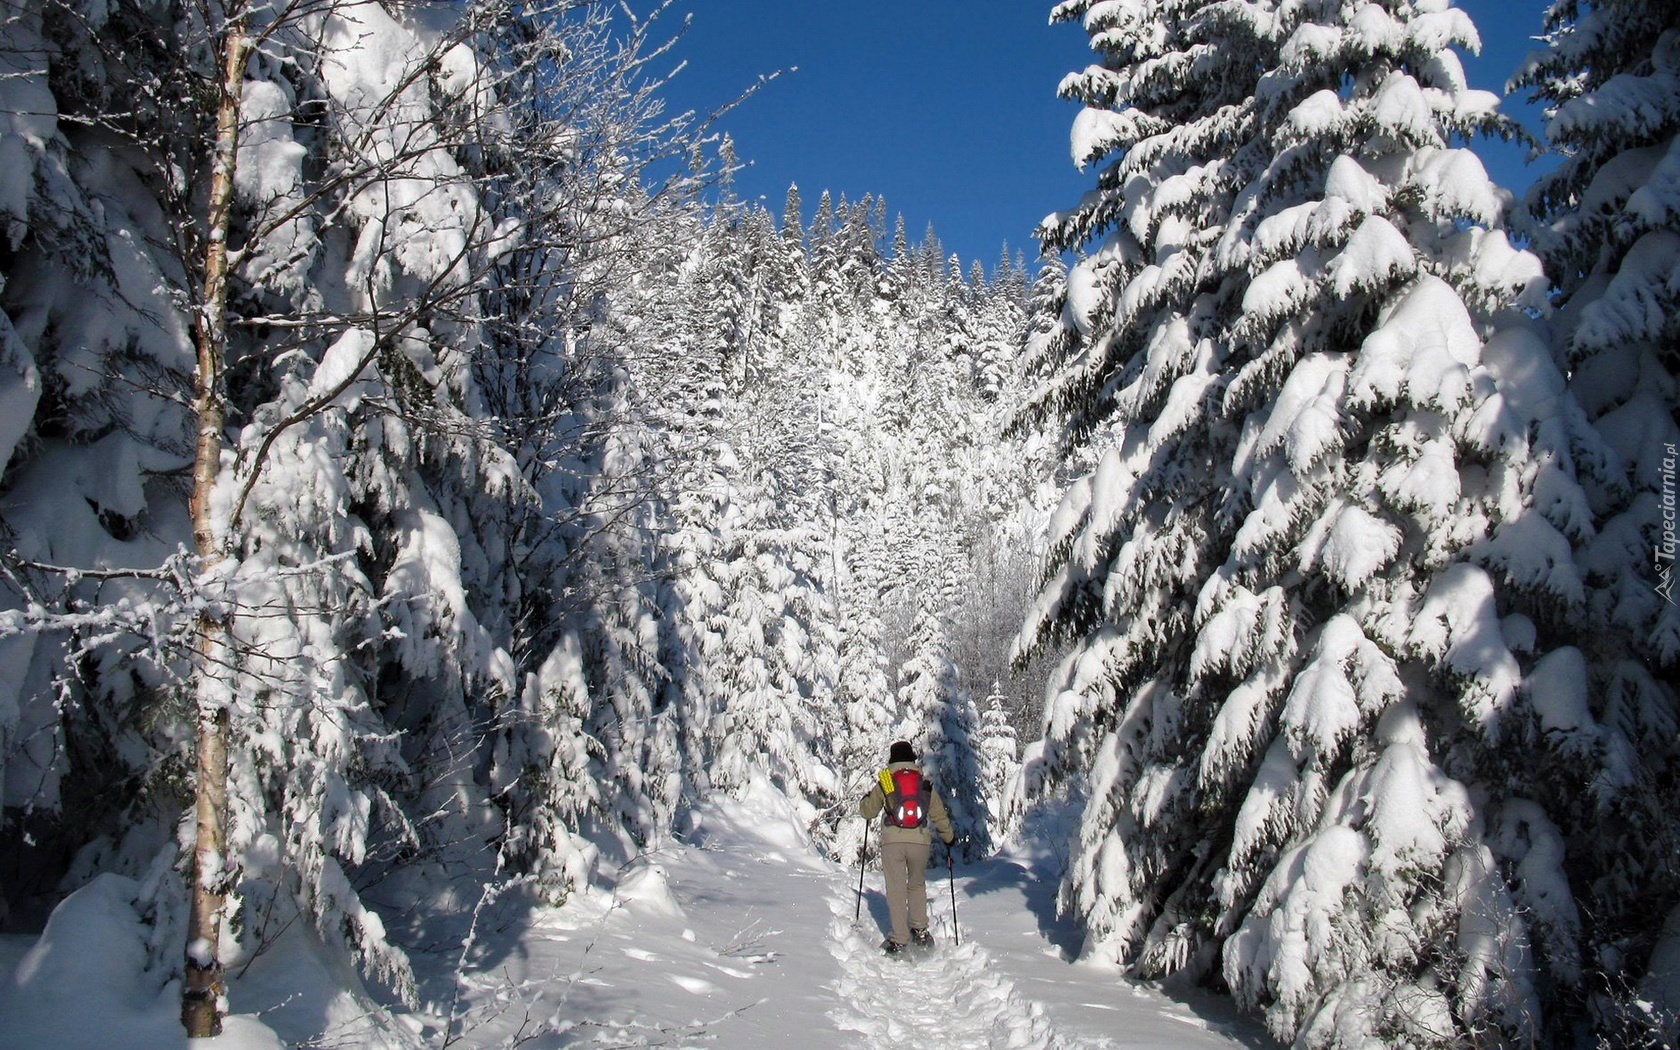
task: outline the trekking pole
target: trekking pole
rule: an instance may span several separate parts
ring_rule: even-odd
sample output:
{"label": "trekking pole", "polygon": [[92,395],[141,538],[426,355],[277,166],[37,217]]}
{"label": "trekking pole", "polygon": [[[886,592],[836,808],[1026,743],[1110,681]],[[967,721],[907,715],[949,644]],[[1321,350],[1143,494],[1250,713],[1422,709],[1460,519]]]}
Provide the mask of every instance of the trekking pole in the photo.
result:
{"label": "trekking pole", "polygon": [[952,926],[954,946],[960,947],[960,931],[957,924],[956,899],[954,880],[954,866],[952,854],[954,850],[948,845],[947,852],[948,880],[950,887],[952,910]]}
{"label": "trekking pole", "polygon": [[861,920],[861,905],[863,898],[864,871],[866,864],[866,857],[869,822],[868,818],[865,818],[865,828],[862,843],[860,847],[860,869],[857,896],[857,900],[854,917],[854,925]]}

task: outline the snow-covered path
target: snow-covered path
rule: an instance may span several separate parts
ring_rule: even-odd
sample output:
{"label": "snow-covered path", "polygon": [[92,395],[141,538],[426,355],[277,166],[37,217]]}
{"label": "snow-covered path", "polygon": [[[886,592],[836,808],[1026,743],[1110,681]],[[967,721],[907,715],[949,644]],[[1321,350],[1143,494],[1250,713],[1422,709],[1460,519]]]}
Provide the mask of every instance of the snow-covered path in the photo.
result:
{"label": "snow-covered path", "polygon": [[531,995],[509,995],[509,988],[544,989],[545,1007],[565,1019],[568,1031],[529,1044],[534,1048],[643,1045],[718,1046],[741,1050],[857,1050],[909,1045],[924,1050],[1123,1050],[1158,1046],[1192,1050],[1270,1046],[1254,1026],[1233,1020],[1227,1003],[1212,998],[1195,1009],[1151,990],[1133,988],[1101,968],[1067,962],[1061,941],[1069,934],[1051,915],[1054,887],[1028,856],[1003,857],[958,869],[955,883],[963,943],[953,944],[950,885],[942,871],[929,884],[934,949],[893,959],[878,950],[887,911],[878,870],[867,872],[860,920],[855,872],[815,857],[788,820],[779,798],[766,792],[749,800],[706,808],[685,841],[631,864],[612,898],[580,901],[550,914],[486,960],[475,994],[484,998],[465,1046],[494,1047],[524,1020]]}

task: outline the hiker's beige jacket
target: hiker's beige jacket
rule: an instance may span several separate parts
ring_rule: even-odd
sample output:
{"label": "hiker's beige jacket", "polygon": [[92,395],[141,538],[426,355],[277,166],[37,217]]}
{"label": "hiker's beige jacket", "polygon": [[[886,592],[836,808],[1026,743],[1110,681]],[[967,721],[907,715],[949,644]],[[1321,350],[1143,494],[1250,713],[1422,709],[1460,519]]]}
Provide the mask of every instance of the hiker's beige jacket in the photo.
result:
{"label": "hiker's beige jacket", "polygon": [[[889,825],[883,826],[880,837],[882,843],[909,842],[931,844],[933,829],[937,829],[943,842],[950,844],[955,840],[954,829],[936,785],[933,785],[928,820],[919,829],[902,828]],[[860,804],[860,812],[866,819],[873,820],[882,813],[886,800],[878,780]],[[889,773],[904,769],[921,769],[916,762],[890,763],[886,768]]]}

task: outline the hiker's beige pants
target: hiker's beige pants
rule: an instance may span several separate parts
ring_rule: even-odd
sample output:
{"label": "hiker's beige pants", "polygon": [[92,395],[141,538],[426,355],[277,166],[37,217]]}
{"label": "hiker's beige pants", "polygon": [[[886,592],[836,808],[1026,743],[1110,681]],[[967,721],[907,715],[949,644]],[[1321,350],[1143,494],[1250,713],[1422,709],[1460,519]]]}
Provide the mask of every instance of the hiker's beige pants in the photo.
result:
{"label": "hiker's beige pants", "polygon": [[890,939],[902,946],[911,941],[910,928],[927,929],[928,913],[926,893],[926,871],[931,851],[931,842],[886,842],[880,847],[891,928]]}

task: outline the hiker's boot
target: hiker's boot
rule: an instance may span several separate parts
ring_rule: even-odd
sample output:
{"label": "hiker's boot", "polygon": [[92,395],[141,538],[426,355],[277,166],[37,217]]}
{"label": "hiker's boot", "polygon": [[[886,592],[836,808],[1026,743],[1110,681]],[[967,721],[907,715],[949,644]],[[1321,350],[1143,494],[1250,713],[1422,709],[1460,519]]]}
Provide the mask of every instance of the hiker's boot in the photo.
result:
{"label": "hiker's boot", "polygon": [[901,954],[907,946],[893,940],[890,937],[883,941],[881,947],[885,954],[891,956]]}
{"label": "hiker's boot", "polygon": [[911,928],[911,938],[912,942],[915,946],[924,948],[931,947],[934,942],[932,935],[925,929]]}

